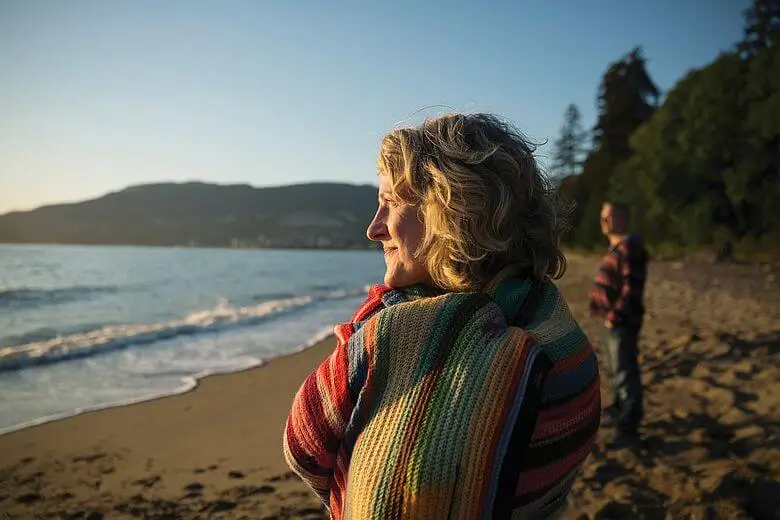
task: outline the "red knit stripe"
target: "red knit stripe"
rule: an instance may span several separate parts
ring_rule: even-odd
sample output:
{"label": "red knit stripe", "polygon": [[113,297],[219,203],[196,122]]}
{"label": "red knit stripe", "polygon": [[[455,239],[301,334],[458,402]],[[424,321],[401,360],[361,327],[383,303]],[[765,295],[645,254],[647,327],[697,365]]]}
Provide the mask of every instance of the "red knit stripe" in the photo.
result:
{"label": "red knit stripe", "polygon": [[586,343],[577,353],[570,357],[556,363],[550,371],[548,375],[553,375],[572,371],[584,362],[589,356],[593,354],[593,350],[590,343]]}
{"label": "red knit stripe", "polygon": [[[591,423],[595,415],[597,419],[601,412],[600,385],[597,381],[595,384],[595,392],[592,392],[589,400],[583,399],[581,403],[582,409],[574,408],[567,413],[560,413],[559,417],[549,418],[540,416],[532,441],[536,443],[549,443],[562,433],[569,435],[575,432]],[[575,427],[579,422],[579,428]]]}
{"label": "red knit stripe", "polygon": [[596,378],[573,399],[562,404],[541,411],[539,415],[539,422],[543,423],[559,421],[561,419],[570,419],[574,416],[581,413],[590,405],[597,401],[600,396],[600,381]]}
{"label": "red knit stripe", "polygon": [[519,479],[517,488],[518,494],[528,493],[549,486],[553,484],[565,476],[589,455],[596,437],[595,433],[582,447],[556,462],[548,466],[529,471],[521,474]]}
{"label": "red knit stripe", "polygon": [[369,288],[368,296],[365,301],[361,304],[352,316],[352,323],[363,321],[382,305],[382,295],[391,290],[389,287],[381,285],[374,285]]}

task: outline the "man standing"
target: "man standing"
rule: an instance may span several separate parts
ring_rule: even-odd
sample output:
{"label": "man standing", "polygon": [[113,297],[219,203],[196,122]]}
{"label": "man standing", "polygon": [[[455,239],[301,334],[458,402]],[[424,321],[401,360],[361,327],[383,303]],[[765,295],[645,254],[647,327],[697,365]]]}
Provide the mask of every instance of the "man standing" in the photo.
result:
{"label": "man standing", "polygon": [[629,211],[626,205],[607,202],[602,207],[600,218],[601,231],[608,238],[610,246],[593,283],[590,296],[590,308],[591,314],[604,320],[605,334],[605,348],[603,353],[607,370],[612,381],[614,396],[614,415],[616,441],[635,441],[638,437],[638,428],[643,416],[641,375],[638,363],[638,340],[644,314],[643,295],[647,272],[648,254],[639,235],[629,233]]}

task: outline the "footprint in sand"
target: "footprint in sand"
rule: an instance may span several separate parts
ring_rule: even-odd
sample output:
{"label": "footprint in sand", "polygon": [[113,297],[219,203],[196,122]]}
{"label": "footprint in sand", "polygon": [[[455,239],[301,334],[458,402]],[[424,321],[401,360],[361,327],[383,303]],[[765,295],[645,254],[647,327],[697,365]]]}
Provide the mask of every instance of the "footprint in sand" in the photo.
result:
{"label": "footprint in sand", "polygon": [[132,484],[133,485],[141,486],[148,489],[152,487],[156,484],[161,481],[161,477],[158,475],[153,475],[153,476],[146,478],[133,481]]}
{"label": "footprint in sand", "polygon": [[30,504],[39,501],[42,497],[37,493],[25,493],[17,496],[17,502],[21,504]]}
{"label": "footprint in sand", "polygon": [[270,494],[276,491],[274,487],[266,485],[260,486],[253,486],[250,485],[246,486],[239,486],[230,490],[222,495],[239,500],[241,500],[252,496],[259,495]]}
{"label": "footprint in sand", "polygon": [[72,459],[72,462],[76,463],[81,462],[91,463],[104,458],[107,457],[107,453],[100,452],[93,454],[87,455],[77,456]]}
{"label": "footprint in sand", "polygon": [[233,510],[237,507],[237,503],[225,500],[219,500],[207,504],[202,508],[201,512],[215,513]]}
{"label": "footprint in sand", "polygon": [[293,480],[298,479],[297,475],[295,473],[291,472],[286,472],[285,474],[279,475],[274,476],[269,479],[269,482],[275,482]]}

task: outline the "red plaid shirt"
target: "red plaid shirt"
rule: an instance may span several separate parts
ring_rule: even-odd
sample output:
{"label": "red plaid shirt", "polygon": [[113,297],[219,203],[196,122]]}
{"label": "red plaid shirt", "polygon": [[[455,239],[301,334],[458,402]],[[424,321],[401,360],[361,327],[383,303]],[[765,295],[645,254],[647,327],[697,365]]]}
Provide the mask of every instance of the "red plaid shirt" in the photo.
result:
{"label": "red plaid shirt", "polygon": [[589,306],[592,315],[604,318],[612,327],[641,327],[644,311],[643,296],[649,257],[640,237],[636,235],[629,235],[618,244],[610,248],[604,258],[591,288]]}

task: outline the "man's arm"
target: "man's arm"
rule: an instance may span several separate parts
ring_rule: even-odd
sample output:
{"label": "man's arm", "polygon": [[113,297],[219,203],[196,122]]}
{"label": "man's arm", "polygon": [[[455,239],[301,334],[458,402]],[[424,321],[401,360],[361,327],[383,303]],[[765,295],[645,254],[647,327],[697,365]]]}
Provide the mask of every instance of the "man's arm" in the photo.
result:
{"label": "man's arm", "polygon": [[620,260],[616,251],[612,250],[604,258],[590,289],[589,298],[589,309],[591,316],[606,319],[612,309],[613,289],[616,284],[619,271]]}

